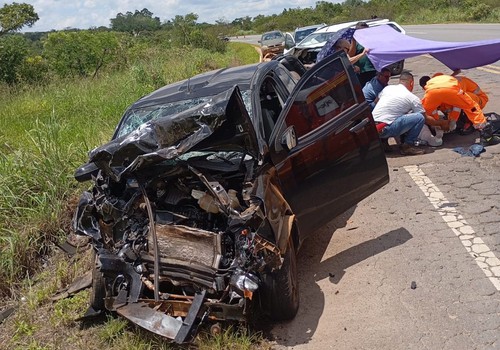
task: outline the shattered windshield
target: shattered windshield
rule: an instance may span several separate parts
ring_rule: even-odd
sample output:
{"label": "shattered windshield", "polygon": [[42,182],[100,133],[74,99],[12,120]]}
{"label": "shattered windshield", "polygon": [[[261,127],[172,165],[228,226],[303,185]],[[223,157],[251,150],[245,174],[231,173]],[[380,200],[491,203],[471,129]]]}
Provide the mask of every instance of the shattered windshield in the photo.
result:
{"label": "shattered windshield", "polygon": [[[204,97],[178,101],[132,109],[128,110],[124,116],[122,123],[120,123],[119,128],[116,133],[115,139],[128,134],[137,129],[144,123],[163,117],[172,116],[192,108],[209,102],[212,98],[212,96]],[[252,114],[250,92],[249,90],[241,91],[244,104],[251,118]]]}
{"label": "shattered windshield", "polygon": [[321,33],[314,33],[305,38],[304,40],[300,42],[297,46],[315,46],[321,44],[325,44],[328,39],[336,33],[334,32],[325,32]]}
{"label": "shattered windshield", "polygon": [[144,107],[143,108],[131,109],[127,111],[120,126],[116,134],[116,137],[120,137],[126,135],[135,130],[141,125],[149,121],[168,116],[177,114],[195,106],[208,102],[212,97],[204,97],[202,98],[186,100],[163,104]]}
{"label": "shattered windshield", "polygon": [[304,39],[304,38],[318,29],[320,27],[315,27],[313,28],[296,31],[295,36],[295,42],[297,42],[297,43]]}

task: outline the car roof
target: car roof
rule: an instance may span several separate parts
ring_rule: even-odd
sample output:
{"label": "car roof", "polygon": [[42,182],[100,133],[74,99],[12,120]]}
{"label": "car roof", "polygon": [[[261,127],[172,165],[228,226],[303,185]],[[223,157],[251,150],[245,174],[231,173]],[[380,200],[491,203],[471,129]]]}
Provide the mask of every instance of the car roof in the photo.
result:
{"label": "car roof", "polygon": [[362,22],[367,23],[370,27],[384,24],[388,24],[394,27],[398,28],[397,30],[405,34],[404,30],[400,25],[395,22],[391,21],[388,19],[370,19],[368,20],[360,20],[354,21],[335,24],[334,25],[326,26],[315,31],[314,33],[323,33],[336,32],[344,28],[354,27],[357,23]]}
{"label": "car roof", "polygon": [[[362,22],[367,23],[369,27],[387,24],[399,32],[405,35],[405,30],[398,24],[396,22],[390,21],[387,19],[371,19],[369,20],[361,20],[341,23],[328,26],[320,28],[307,36],[300,42],[295,47],[302,48],[309,48],[322,47],[326,42],[326,38],[342,29],[349,28],[354,28],[357,23]],[[316,38],[322,38],[318,43]]]}
{"label": "car roof", "polygon": [[253,76],[261,65],[271,62],[265,62],[235,67],[225,68],[211,71],[197,75],[191,78],[167,85],[143,97],[133,104],[130,108],[134,108],[157,104],[209,96],[215,95],[228,89],[233,86],[238,85],[241,90],[248,89]]}
{"label": "car roof", "polygon": [[274,31],[269,31],[262,34],[262,36],[269,34],[279,34],[283,35],[283,33],[279,30],[272,30]]}
{"label": "car roof", "polygon": [[321,28],[326,26],[325,22],[320,24],[310,25],[308,26],[298,27],[294,30],[296,31],[307,30],[307,29],[316,28]]}

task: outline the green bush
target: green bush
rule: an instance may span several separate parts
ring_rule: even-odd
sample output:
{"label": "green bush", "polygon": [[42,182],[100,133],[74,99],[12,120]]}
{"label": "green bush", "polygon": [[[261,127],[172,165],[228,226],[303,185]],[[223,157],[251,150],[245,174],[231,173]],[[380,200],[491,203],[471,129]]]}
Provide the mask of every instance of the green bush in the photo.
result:
{"label": "green bush", "polygon": [[49,34],[44,44],[44,54],[53,70],[63,77],[71,76],[72,77],[78,76],[83,77],[92,76],[96,76],[100,69],[113,62],[119,62],[123,53],[120,49],[119,38],[116,33],[112,32],[98,31],[76,31],[72,32],[54,32]]}
{"label": "green bush", "polygon": [[41,55],[32,56],[26,57],[20,66],[18,73],[19,81],[27,84],[46,83],[48,80],[49,67],[47,61],[43,59]]}
{"label": "green bush", "polygon": [[216,37],[215,35],[207,33],[199,29],[195,29],[191,34],[191,42],[194,47],[203,49],[214,52],[223,53],[226,51],[227,46],[226,42]]}
{"label": "green bush", "polygon": [[17,35],[7,35],[5,36],[0,36],[0,82],[4,82],[10,85],[14,85],[18,80],[18,72],[25,58],[28,54],[28,41],[23,36]]}
{"label": "green bush", "polygon": [[476,21],[480,21],[486,19],[490,14],[492,10],[490,6],[486,4],[482,3],[478,3],[470,1],[467,1],[466,18],[468,20]]}

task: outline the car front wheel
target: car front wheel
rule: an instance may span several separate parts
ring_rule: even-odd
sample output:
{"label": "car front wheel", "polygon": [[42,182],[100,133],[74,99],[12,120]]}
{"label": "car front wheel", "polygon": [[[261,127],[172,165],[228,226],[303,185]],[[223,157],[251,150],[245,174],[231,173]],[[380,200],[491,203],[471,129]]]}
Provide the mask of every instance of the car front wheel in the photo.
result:
{"label": "car front wheel", "polygon": [[299,294],[296,259],[296,254],[291,236],[288,242],[287,250],[283,258],[284,260],[280,269],[268,274],[265,279],[265,284],[263,292],[263,301],[264,311],[268,314],[270,318],[276,321],[283,321],[293,319],[297,313],[299,305]]}

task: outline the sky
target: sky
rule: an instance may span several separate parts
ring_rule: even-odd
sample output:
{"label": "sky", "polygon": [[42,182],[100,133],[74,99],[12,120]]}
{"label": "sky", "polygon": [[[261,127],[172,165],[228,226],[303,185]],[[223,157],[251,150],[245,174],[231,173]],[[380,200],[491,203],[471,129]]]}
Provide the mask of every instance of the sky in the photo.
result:
{"label": "sky", "polygon": [[[31,4],[40,19],[31,27],[23,27],[22,32],[31,32],[57,30],[69,28],[87,29],[102,26],[110,27],[110,19],[116,17],[118,13],[134,12],[146,8],[153,13],[153,17],[159,17],[162,23],[173,18],[177,15],[185,15],[189,13],[194,13],[198,15],[198,22],[216,23],[217,19],[230,22],[236,18],[248,16],[254,17],[260,14],[264,15],[279,14],[286,8],[314,8],[317,0],[207,0],[22,0],[4,1],[0,0],[0,7],[13,2]],[[340,3],[342,0],[337,0],[332,3]]]}

